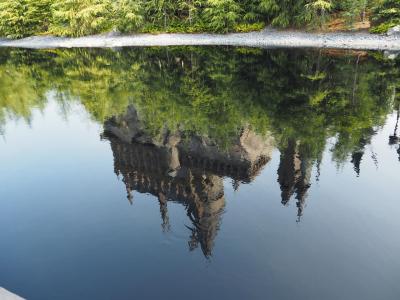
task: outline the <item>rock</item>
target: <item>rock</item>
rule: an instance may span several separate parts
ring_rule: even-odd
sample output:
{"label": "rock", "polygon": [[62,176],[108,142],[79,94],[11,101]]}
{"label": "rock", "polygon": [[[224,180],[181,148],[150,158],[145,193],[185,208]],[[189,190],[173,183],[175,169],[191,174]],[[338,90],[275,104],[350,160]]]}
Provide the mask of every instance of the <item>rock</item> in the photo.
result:
{"label": "rock", "polygon": [[396,59],[399,55],[400,52],[398,51],[385,51],[384,53],[384,57],[388,59],[392,60]]}
{"label": "rock", "polygon": [[391,28],[387,31],[387,35],[390,36],[399,36],[400,38],[400,25],[398,25],[396,26]]}
{"label": "rock", "polygon": [[5,300],[24,300],[24,299],[15,294],[12,293],[3,288],[0,287],[0,299]]}
{"label": "rock", "polygon": [[115,28],[113,29],[109,32],[104,35],[107,37],[116,37],[121,36],[121,32],[117,29]]}

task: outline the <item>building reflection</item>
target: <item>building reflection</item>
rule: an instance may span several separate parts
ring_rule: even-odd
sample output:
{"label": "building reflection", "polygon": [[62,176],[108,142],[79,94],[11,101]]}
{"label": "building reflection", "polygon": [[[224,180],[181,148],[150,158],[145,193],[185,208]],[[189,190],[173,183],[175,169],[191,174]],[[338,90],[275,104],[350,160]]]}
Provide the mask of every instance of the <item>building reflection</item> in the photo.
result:
{"label": "building reflection", "polygon": [[[275,143],[270,135],[260,136],[248,128],[242,129],[228,146],[223,148],[210,138],[196,134],[177,131],[173,132],[166,129],[159,135],[150,134],[144,128],[134,107],[130,105],[125,114],[111,118],[104,125],[104,135],[110,142],[114,158],[115,173],[121,177],[125,185],[129,202],[134,203],[134,192],[151,194],[158,199],[162,231],[170,231],[170,223],[168,209],[168,201],[184,205],[190,223],[188,244],[190,251],[200,247],[206,257],[211,255],[217,233],[220,227],[225,205],[225,199],[223,179],[231,177],[235,191],[240,185],[252,182],[271,158]],[[280,159],[277,175],[280,188],[282,205],[287,206],[294,197],[296,202],[298,223],[303,215],[312,179],[312,172],[316,159],[310,157],[309,149],[292,137],[280,149]],[[370,144],[375,131],[369,128],[362,135],[351,155],[351,161],[358,177],[360,174],[360,167],[366,146]],[[399,112],[394,134],[389,137],[389,144],[399,145],[397,131],[399,116]],[[398,151],[400,157],[400,145]]]}
{"label": "building reflection", "polygon": [[160,137],[155,138],[145,133],[142,127],[135,108],[131,106],[124,115],[113,118],[106,122],[104,135],[110,142],[114,158],[114,167],[116,175],[121,176],[126,187],[128,200],[133,203],[133,191],[152,194],[158,199],[162,221],[162,227],[165,232],[169,230],[168,202],[172,201],[183,205],[191,223],[189,227],[190,235],[188,244],[190,250],[200,247],[206,257],[211,256],[215,238],[219,229],[225,205],[223,178],[228,177],[233,180],[235,189],[241,183],[249,183],[255,178],[270,159],[273,148],[273,140],[269,137],[262,138],[254,133],[249,129],[243,129],[234,142],[228,149],[221,150],[217,145],[207,138],[195,135],[186,136],[182,133],[165,130]]}

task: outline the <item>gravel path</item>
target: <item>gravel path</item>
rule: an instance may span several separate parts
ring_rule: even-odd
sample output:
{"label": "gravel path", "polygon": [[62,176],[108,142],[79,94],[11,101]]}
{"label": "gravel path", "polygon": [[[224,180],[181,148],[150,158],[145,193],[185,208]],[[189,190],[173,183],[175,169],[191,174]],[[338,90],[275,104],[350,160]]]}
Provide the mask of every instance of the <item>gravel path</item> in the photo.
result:
{"label": "gravel path", "polygon": [[38,36],[15,40],[8,40],[0,39],[0,47],[43,48],[63,48],[86,47],[117,47],[140,46],[213,45],[225,45],[259,47],[267,48],[280,47],[288,47],[295,48],[300,47],[323,48],[353,49],[366,50],[379,50],[400,51],[400,36],[395,36],[377,35],[365,33],[311,33],[292,31],[265,30],[260,32],[221,34],[159,34],[155,35],[149,34],[121,35],[99,35],[76,38],[66,38],[47,36]]}

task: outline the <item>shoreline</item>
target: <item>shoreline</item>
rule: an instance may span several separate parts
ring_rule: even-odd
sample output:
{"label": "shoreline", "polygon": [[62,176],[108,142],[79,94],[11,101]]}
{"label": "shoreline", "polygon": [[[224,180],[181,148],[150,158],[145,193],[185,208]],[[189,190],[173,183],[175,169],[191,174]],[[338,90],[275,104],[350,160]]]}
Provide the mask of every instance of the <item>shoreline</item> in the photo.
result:
{"label": "shoreline", "polygon": [[377,50],[400,51],[400,36],[392,36],[373,34],[362,32],[349,33],[345,32],[323,33],[312,33],[296,31],[283,31],[268,29],[258,32],[220,34],[198,33],[191,34],[183,33],[143,34],[119,35],[105,34],[74,38],[47,36],[36,36],[13,40],[9,39],[0,39],[0,47],[26,48],[37,49],[72,48],[107,48],[130,47],[165,46],[240,46],[266,48],[327,48],[342,49],[365,50]]}

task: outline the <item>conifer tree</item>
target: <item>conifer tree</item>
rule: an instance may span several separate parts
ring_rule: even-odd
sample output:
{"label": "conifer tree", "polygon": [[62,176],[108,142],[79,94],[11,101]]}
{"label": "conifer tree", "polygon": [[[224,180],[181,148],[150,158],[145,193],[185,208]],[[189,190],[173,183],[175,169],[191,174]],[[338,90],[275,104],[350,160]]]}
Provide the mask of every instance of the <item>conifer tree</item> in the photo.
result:
{"label": "conifer tree", "polygon": [[142,0],[118,0],[113,3],[113,20],[115,20],[115,28],[122,32],[130,32],[136,30],[142,26],[144,21],[144,11],[143,6],[144,4]]}
{"label": "conifer tree", "polygon": [[22,37],[40,32],[46,29],[47,23],[51,16],[50,9],[51,0],[4,0],[0,2],[0,36],[4,36],[12,38],[17,38]]}
{"label": "conifer tree", "polygon": [[183,13],[186,23],[188,23],[191,27],[196,21],[200,21],[198,19],[198,13],[201,9],[201,7],[204,3],[204,1],[200,0],[181,0],[183,1],[178,1],[178,7]]}
{"label": "conifer tree", "polygon": [[372,19],[374,27],[372,31],[375,32],[385,32],[389,29],[397,25],[400,25],[400,0],[382,0],[374,7]]}
{"label": "conifer tree", "polygon": [[240,15],[240,7],[235,0],[208,0],[207,3],[208,7],[204,11],[204,15],[209,25],[210,30],[214,31],[227,32],[231,30],[234,26],[238,20]]}
{"label": "conifer tree", "polygon": [[262,8],[268,18],[273,26],[284,27],[295,26],[302,25],[304,21],[304,14],[306,7],[307,2],[304,0],[261,0],[259,7]]}
{"label": "conifer tree", "polygon": [[149,31],[202,31],[225,32],[236,30],[250,30],[257,27],[246,26],[265,23],[277,27],[311,27],[324,26],[331,16],[340,16],[345,18],[349,26],[370,16],[374,27],[373,32],[384,32],[389,28],[400,24],[400,0],[0,0],[0,37],[6,37],[15,38],[38,34],[47,33],[64,36],[78,36],[102,33],[115,29],[122,32]]}
{"label": "conifer tree", "polygon": [[348,25],[350,25],[358,21],[364,21],[365,17],[368,0],[344,0],[339,2],[338,1],[338,6],[340,9],[342,13],[341,14],[345,19]]}
{"label": "conifer tree", "polygon": [[0,2],[0,31],[1,35],[8,37],[20,37],[24,36],[25,26],[25,17],[27,10],[27,4],[25,0],[18,0],[12,1],[13,0],[9,1]]}
{"label": "conifer tree", "polygon": [[302,15],[304,19],[303,20],[304,24],[309,24],[312,26],[316,26],[321,27],[326,23],[328,16],[329,11],[332,9],[332,2],[329,0],[309,0],[307,4],[305,6],[305,10],[303,14]]}
{"label": "conifer tree", "polygon": [[175,1],[171,0],[149,0],[145,2],[146,17],[149,22],[153,24],[161,25],[166,30],[169,25],[171,20],[174,16],[173,12],[177,5]]}
{"label": "conifer tree", "polygon": [[53,23],[51,27],[51,31],[56,34],[64,36],[77,36],[97,33],[108,30],[112,28],[111,15],[112,17],[112,0],[66,0],[62,1],[55,1],[52,6],[53,18]]}

